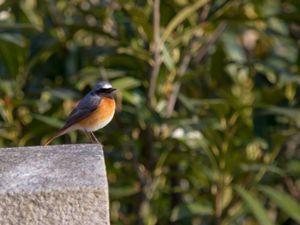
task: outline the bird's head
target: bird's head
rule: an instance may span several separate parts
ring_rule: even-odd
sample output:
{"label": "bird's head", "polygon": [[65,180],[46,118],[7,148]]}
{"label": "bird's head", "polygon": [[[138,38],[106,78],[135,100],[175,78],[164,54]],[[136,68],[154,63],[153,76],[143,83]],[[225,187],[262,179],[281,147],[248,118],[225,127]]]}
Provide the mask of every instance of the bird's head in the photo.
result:
{"label": "bird's head", "polygon": [[110,96],[115,90],[116,92],[116,89],[112,87],[112,86],[109,82],[103,81],[99,82],[98,82],[93,89],[92,92],[100,96],[104,96],[108,95]]}

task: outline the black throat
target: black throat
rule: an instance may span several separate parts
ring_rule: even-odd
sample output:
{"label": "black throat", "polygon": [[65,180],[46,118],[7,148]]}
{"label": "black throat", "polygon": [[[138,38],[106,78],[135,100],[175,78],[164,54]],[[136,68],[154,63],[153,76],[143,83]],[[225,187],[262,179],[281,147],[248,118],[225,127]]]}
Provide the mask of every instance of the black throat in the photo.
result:
{"label": "black throat", "polygon": [[102,93],[104,94],[100,94],[99,96],[106,97],[112,99],[113,99],[113,94],[111,93]]}
{"label": "black throat", "polygon": [[113,99],[113,94],[111,91],[110,93],[99,91],[101,92],[97,91],[99,92],[95,91],[96,92],[92,93],[100,97],[105,97]]}

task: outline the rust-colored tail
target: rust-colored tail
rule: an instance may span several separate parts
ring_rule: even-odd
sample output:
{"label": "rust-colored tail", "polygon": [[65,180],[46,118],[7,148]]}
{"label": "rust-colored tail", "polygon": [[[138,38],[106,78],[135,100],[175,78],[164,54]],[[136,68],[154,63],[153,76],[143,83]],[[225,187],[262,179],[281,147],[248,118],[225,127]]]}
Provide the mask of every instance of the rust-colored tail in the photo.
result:
{"label": "rust-colored tail", "polygon": [[44,145],[45,146],[49,144],[55,139],[60,136],[64,135],[67,131],[67,128],[63,128],[58,131],[48,139]]}

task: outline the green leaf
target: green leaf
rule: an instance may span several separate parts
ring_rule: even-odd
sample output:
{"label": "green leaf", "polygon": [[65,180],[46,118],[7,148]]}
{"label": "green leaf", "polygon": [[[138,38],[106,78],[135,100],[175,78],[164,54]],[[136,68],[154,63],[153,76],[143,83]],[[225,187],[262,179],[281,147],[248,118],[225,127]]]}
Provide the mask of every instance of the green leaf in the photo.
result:
{"label": "green leaf", "polygon": [[42,31],[43,25],[43,20],[38,14],[35,10],[37,2],[23,1],[21,2],[20,3],[20,8],[26,16],[28,20],[29,20],[31,25],[32,25],[37,29],[40,31]]}
{"label": "green leaf", "polygon": [[26,47],[26,42],[24,38],[22,36],[18,35],[13,35],[5,33],[1,33],[3,34],[0,34],[0,58],[1,64],[3,63],[11,76],[16,77],[16,76],[21,70],[21,69],[24,65],[24,63],[26,55],[27,48]]}
{"label": "green leaf", "polygon": [[62,88],[56,88],[58,89],[54,89],[50,91],[50,92],[52,96],[63,100],[74,99],[79,99],[79,95],[75,92],[74,91]]}
{"label": "green leaf", "polygon": [[134,23],[132,23],[144,30],[148,40],[151,40],[152,36],[152,27],[148,20],[149,16],[145,11],[145,9],[137,6],[134,4],[126,4],[125,3],[124,8],[128,13],[132,19]]}
{"label": "green leaf", "polygon": [[122,90],[130,89],[140,86],[140,81],[132,77],[126,76],[128,77],[124,77],[114,80],[112,83],[112,85],[116,88]]}
{"label": "green leaf", "polygon": [[123,91],[122,94],[123,100],[128,102],[136,106],[139,106],[143,101],[143,96],[142,96],[139,94],[134,92],[128,91]]}
{"label": "green leaf", "polygon": [[59,120],[55,119],[55,118],[42,115],[37,114],[33,114],[33,118],[41,121],[49,125],[57,128],[61,128],[63,124],[64,123]]}
{"label": "green leaf", "polygon": [[173,71],[175,69],[175,65],[171,56],[169,50],[166,45],[163,45],[163,49],[162,54],[163,52],[162,57],[162,59],[164,63],[165,64],[169,71]]}
{"label": "green leaf", "polygon": [[199,215],[203,216],[207,215],[211,215],[213,214],[213,210],[211,206],[206,205],[198,203],[185,203],[177,206],[173,209],[171,216],[171,221],[173,222],[187,217],[191,217],[193,215]]}
{"label": "green leaf", "polygon": [[266,112],[279,115],[284,116],[288,118],[293,121],[298,126],[300,126],[300,109],[298,108],[293,108],[283,107],[267,105],[266,106],[262,106],[266,109]]}
{"label": "green leaf", "polygon": [[258,188],[262,191],[275,202],[278,207],[293,219],[299,223],[300,223],[300,204],[289,195],[289,194],[276,190],[273,188],[265,186],[261,186],[263,187]]}
{"label": "green leaf", "polygon": [[[221,38],[224,43],[225,48],[224,49],[228,58],[228,59],[241,63],[245,63],[247,60],[245,53],[239,42],[238,42],[234,33],[233,33],[227,32],[229,33],[224,33]],[[234,66],[229,66],[227,69],[228,72],[232,74],[236,74],[236,70]]]}
{"label": "green leaf", "polygon": [[292,160],[287,163],[287,166],[286,170],[288,174],[295,176],[299,176],[300,174],[300,160],[296,159],[294,160]]}
{"label": "green leaf", "polygon": [[131,56],[136,57],[143,60],[143,61],[147,62],[151,61],[151,55],[145,50],[141,48],[137,47],[129,47],[123,48],[125,47],[120,47],[117,52],[120,54],[126,54]]}
{"label": "green leaf", "polygon": [[15,45],[21,48],[24,48],[26,46],[26,42],[25,38],[19,35],[14,35],[6,33],[2,33],[0,36],[0,42],[2,42],[2,41],[10,43]]}
{"label": "green leaf", "polygon": [[174,17],[169,23],[166,28],[162,36],[162,42],[165,42],[174,29],[186,19],[190,16],[196,11],[203,6],[209,1],[207,0],[198,0],[192,5],[190,5],[186,7],[179,12]]}
{"label": "green leaf", "polygon": [[112,198],[116,198],[117,199],[125,197],[131,196],[137,193],[138,192],[138,188],[137,190],[136,186],[128,186],[122,185],[124,186],[115,187],[111,187],[110,190],[110,194]]}
{"label": "green leaf", "polygon": [[260,164],[260,163],[249,164],[243,163],[242,165],[241,163],[241,168],[243,171],[250,172],[257,172],[261,170],[266,170],[273,173],[277,174],[281,176],[283,176],[285,175],[285,171],[280,168],[273,165]]}
{"label": "green leaf", "polygon": [[257,220],[261,225],[274,225],[274,224],[269,218],[266,211],[263,207],[261,203],[245,189],[241,187],[236,187],[236,189],[240,196],[243,200],[244,202],[250,210]]}

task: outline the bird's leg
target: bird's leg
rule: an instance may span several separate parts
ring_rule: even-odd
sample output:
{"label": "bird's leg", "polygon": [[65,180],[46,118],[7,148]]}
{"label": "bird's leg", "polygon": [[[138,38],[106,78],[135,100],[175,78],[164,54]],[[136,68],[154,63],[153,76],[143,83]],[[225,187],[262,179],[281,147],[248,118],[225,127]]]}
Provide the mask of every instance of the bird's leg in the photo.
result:
{"label": "bird's leg", "polygon": [[94,134],[95,133],[91,132],[90,133],[94,140],[97,144],[102,145]]}
{"label": "bird's leg", "polygon": [[92,143],[95,143],[95,141],[93,137],[91,136],[90,132],[89,132],[85,129],[84,131],[87,136],[88,136]]}

